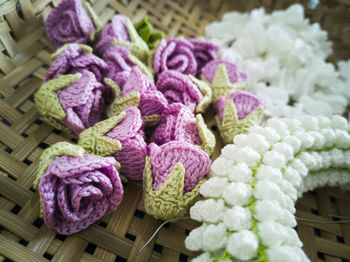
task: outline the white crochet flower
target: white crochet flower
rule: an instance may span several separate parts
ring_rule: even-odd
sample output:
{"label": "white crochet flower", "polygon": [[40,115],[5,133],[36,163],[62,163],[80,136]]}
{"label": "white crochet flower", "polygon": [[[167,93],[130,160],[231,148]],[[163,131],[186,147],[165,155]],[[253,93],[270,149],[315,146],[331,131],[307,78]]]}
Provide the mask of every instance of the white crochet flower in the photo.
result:
{"label": "white crochet flower", "polygon": [[244,163],[239,163],[235,165],[229,171],[229,173],[228,178],[233,182],[251,183],[253,179],[253,173],[251,169]]}
{"label": "white crochet flower", "polygon": [[192,251],[199,251],[202,247],[202,236],[204,231],[207,227],[207,225],[203,224],[201,226],[192,230],[186,238],[185,240],[185,244],[186,248]]}
{"label": "white crochet flower", "polygon": [[230,231],[238,231],[244,229],[250,229],[251,227],[251,220],[252,218],[250,210],[248,208],[244,208],[240,206],[234,206],[234,207],[226,211],[223,217],[223,221],[224,223]]}
{"label": "white crochet flower", "polygon": [[223,177],[212,177],[204,183],[202,185],[200,188],[200,194],[207,198],[214,197],[212,198],[216,198],[220,197],[224,189],[227,185],[228,183],[227,178]]}
{"label": "white crochet flower", "polygon": [[269,262],[282,262],[280,261],[287,262],[305,262],[310,261],[301,249],[302,248],[287,246],[272,246],[266,250],[266,253],[269,260]]}
{"label": "white crochet flower", "polygon": [[233,161],[231,160],[229,160],[223,157],[219,157],[212,163],[211,168],[210,176],[227,176],[230,169],[233,165]]}
{"label": "white crochet flower", "polygon": [[244,146],[246,147],[239,148],[234,155],[233,158],[236,162],[237,163],[243,162],[247,164],[249,168],[250,167],[254,167],[260,159],[261,158],[259,153],[257,153],[254,149]]}
{"label": "white crochet flower", "polygon": [[227,251],[233,256],[241,260],[248,260],[256,256],[257,252],[258,244],[259,244],[257,236],[252,232],[247,230],[243,230],[236,233],[232,234],[228,241],[227,247]]}
{"label": "white crochet flower", "polygon": [[204,221],[207,222],[212,223],[216,223],[221,220],[223,215],[224,209],[224,201],[221,199],[216,200],[212,199],[205,199],[207,200],[202,200],[195,203],[190,209],[190,214],[191,218],[200,222]]}
{"label": "white crochet flower", "polygon": [[278,152],[273,150],[274,151],[269,151],[264,154],[263,158],[263,162],[265,165],[269,165],[280,169],[285,166],[286,160],[285,156],[282,154]]}
{"label": "white crochet flower", "polygon": [[214,251],[223,248],[227,242],[226,232],[226,226],[222,223],[221,223],[217,225],[211,224],[206,227],[202,233],[202,249],[206,251]]}
{"label": "white crochet flower", "polygon": [[281,142],[283,143],[277,143],[274,145],[273,146],[273,151],[279,152],[279,153],[283,154],[285,158],[287,161],[291,160],[294,156],[294,152],[293,147],[288,144],[289,143],[285,143]]}
{"label": "white crochet flower", "polygon": [[237,205],[241,206],[245,205],[249,203],[249,198],[253,195],[253,191],[250,185],[239,182],[233,182],[226,186],[225,188],[222,195],[226,202],[232,206]]}
{"label": "white crochet flower", "polygon": [[289,144],[293,149],[294,154],[297,154],[295,153],[299,152],[301,146],[301,142],[296,136],[292,135],[293,136],[288,136],[283,138],[283,142]]}

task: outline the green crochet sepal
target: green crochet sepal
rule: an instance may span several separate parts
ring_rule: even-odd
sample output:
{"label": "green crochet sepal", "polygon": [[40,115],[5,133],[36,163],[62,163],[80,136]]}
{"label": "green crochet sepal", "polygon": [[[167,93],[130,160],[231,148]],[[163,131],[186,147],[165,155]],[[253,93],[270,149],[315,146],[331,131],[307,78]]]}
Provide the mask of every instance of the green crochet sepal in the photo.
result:
{"label": "green crochet sepal", "polygon": [[[51,59],[53,60],[55,59],[69,47],[72,43],[66,43],[55,51],[55,52],[51,54]],[[78,43],[74,43],[74,44],[79,46],[81,48],[81,52],[84,54],[92,54],[93,50],[92,47],[91,47],[87,45]]]}
{"label": "green crochet sepal", "polygon": [[120,45],[125,47],[128,48],[130,52],[143,62],[146,62],[149,55],[149,49],[146,43],[138,34],[134,26],[129,18],[126,18],[126,26],[129,33],[130,38],[131,42],[123,42],[114,40],[113,39],[112,44],[116,45]]}
{"label": "green crochet sepal", "polygon": [[147,16],[144,16],[140,21],[134,24],[134,26],[139,35],[147,44],[150,49],[153,49],[156,45],[157,42],[164,37],[164,33],[162,32],[160,32],[152,33],[153,29],[152,25],[149,23],[148,18]]}
{"label": "green crochet sepal", "polygon": [[231,99],[226,99],[225,104],[224,112],[222,122],[217,115],[215,117],[217,125],[224,143],[225,144],[233,143],[233,139],[236,135],[248,132],[249,127],[256,125],[259,123],[263,113],[263,108],[259,107],[254,110],[242,120],[238,119],[236,107]]}
{"label": "green crochet sepal", "polygon": [[43,120],[47,122],[53,126],[58,129],[66,132],[71,134],[71,131],[60,123],[55,120],[57,119],[61,120],[66,118],[66,113],[62,107],[57,96],[56,91],[64,88],[78,80],[81,76],[80,72],[75,74],[62,75],[43,84],[35,94],[34,99],[37,109],[41,113]]}
{"label": "green crochet sepal", "polygon": [[122,145],[120,141],[111,138],[104,135],[112,129],[119,123],[121,122],[127,113],[123,112],[118,115],[109,118],[103,121],[96,123],[94,126],[84,130],[79,136],[78,145],[84,148],[87,153],[89,153],[101,156],[106,156],[111,155],[116,152],[122,149]]}
{"label": "green crochet sepal", "polygon": [[152,73],[149,67],[147,66],[142,62],[135,56],[131,54],[130,54],[128,58],[133,63],[140,69],[143,74],[147,76],[148,80],[149,78],[154,84],[154,78]]}
{"label": "green crochet sepal", "polygon": [[224,64],[219,64],[212,84],[209,83],[206,78],[202,76],[202,79],[208,83],[212,90],[213,101],[214,101],[220,96],[226,96],[231,93],[238,90],[244,90],[248,89],[249,86],[247,82],[242,82],[234,83],[234,84],[230,82],[228,74],[226,68]]}
{"label": "green crochet sepal", "polygon": [[144,121],[146,127],[153,126],[157,125],[159,122],[161,118],[161,115],[156,114],[152,114],[154,115],[142,116],[142,120]]}
{"label": "green crochet sepal", "polygon": [[95,40],[97,35],[102,31],[103,27],[102,23],[98,16],[95,12],[93,8],[91,6],[89,2],[85,1],[83,1],[83,5],[85,10],[86,10],[88,15],[92,20],[95,27],[95,30],[91,33],[89,37],[90,41],[94,41]]}
{"label": "green crochet sepal", "polygon": [[110,105],[107,110],[107,116],[110,117],[117,115],[125,111],[128,107],[133,106],[139,107],[138,106],[140,102],[140,93],[136,91],[134,91],[122,97],[121,96],[121,90],[119,86],[111,79],[109,78],[105,78],[104,80],[106,84],[108,84],[112,89],[114,93],[115,97],[114,101]]}
{"label": "green crochet sepal", "polygon": [[202,143],[200,146],[202,150],[208,154],[210,157],[213,152],[216,144],[216,140],[214,135],[210,130],[205,123],[203,118],[201,114],[197,114],[199,115],[196,115],[196,119],[198,132],[201,139]]}
{"label": "green crochet sepal", "polygon": [[212,100],[212,91],[208,84],[205,82],[201,80],[200,80],[192,75],[188,75],[188,76],[193,83],[197,86],[203,95],[203,98],[199,102],[196,107],[196,113],[204,113],[209,106]]}
{"label": "green crochet sepal", "polygon": [[157,190],[153,190],[153,182],[151,161],[149,156],[146,156],[145,162],[145,166],[143,174],[143,185],[145,208],[146,212],[158,219],[166,220],[172,218],[185,216],[189,209],[193,205],[199,195],[199,187],[208,179],[202,179],[195,187],[192,191],[183,194],[185,170],[184,166],[180,163],[176,164],[171,172],[167,177],[165,181]]}

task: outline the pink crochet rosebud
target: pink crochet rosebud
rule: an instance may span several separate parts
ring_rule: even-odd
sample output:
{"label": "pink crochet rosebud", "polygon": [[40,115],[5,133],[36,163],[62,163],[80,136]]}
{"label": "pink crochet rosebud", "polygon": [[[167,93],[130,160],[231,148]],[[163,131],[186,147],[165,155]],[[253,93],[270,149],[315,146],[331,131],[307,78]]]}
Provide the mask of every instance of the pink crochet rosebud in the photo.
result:
{"label": "pink crochet rosebud", "polygon": [[159,145],[172,141],[184,141],[193,144],[198,145],[202,142],[198,132],[196,119],[193,113],[185,106],[179,103],[175,103],[170,105],[164,110],[162,114],[160,123],[155,130],[152,136],[152,142],[153,142]]}
{"label": "pink crochet rosebud", "polygon": [[112,41],[114,40],[122,42],[130,42],[130,38],[128,30],[126,24],[126,16],[122,15],[119,14],[114,16],[111,22],[107,24],[104,28],[101,33],[101,37],[94,47],[95,52],[100,55],[102,55],[106,52],[107,52],[109,48],[113,46]]}
{"label": "pink crochet rosebud", "polygon": [[66,43],[87,43],[90,35],[95,29],[92,21],[83,7],[79,0],[63,0],[58,6],[51,11],[47,18],[46,23],[46,33],[48,37],[51,41],[57,48]]}
{"label": "pink crochet rosebud", "polygon": [[188,40],[194,45],[194,54],[197,61],[198,66],[197,69],[197,76],[200,75],[202,68],[208,63],[212,61],[217,59],[216,51],[219,49],[219,46],[210,42],[203,40],[193,38]]}
{"label": "pink crochet rosebud", "polygon": [[153,61],[153,68],[156,74],[159,74],[164,71],[169,70],[174,70],[180,72],[184,74],[191,74],[195,76],[197,74],[198,64],[195,55],[195,47],[193,43],[186,39],[176,38],[171,38],[167,40],[162,39],[159,43],[154,54]]}
{"label": "pink crochet rosebud", "polygon": [[176,164],[181,163],[185,169],[184,184],[183,194],[184,194],[192,190],[205,175],[208,171],[211,165],[211,161],[207,154],[196,146],[192,144],[182,141],[172,141],[160,146],[153,143],[148,145],[148,150],[152,167],[153,177],[153,189],[157,190],[166,179],[168,174],[170,174]]}
{"label": "pink crochet rosebud", "polygon": [[161,73],[158,78],[156,85],[157,89],[162,92],[168,101],[169,104],[176,103],[181,103],[188,107],[192,111],[190,112],[195,112],[196,107],[199,102],[203,99],[203,95],[197,85],[193,83],[189,77],[177,71],[172,70],[168,70]]}
{"label": "pink crochet rosebud", "polygon": [[102,157],[85,154],[81,156],[75,156],[65,155],[56,157],[49,165],[45,173],[41,178],[38,189],[42,199],[44,218],[45,224],[50,228],[55,228],[59,234],[68,235],[75,233],[86,228],[91,224],[98,220],[107,212],[116,209],[122,201],[123,193],[123,187],[117,171],[115,167],[116,162],[113,157]]}
{"label": "pink crochet rosebud", "polygon": [[111,138],[120,141],[122,145],[122,149],[113,154],[116,160],[120,163],[121,167],[120,171],[122,175],[130,179],[135,180],[142,180],[142,176],[145,163],[145,157],[147,153],[144,131],[143,130],[143,123],[139,109],[135,107],[130,107],[125,110],[126,114],[122,121],[109,131],[106,135]]}
{"label": "pink crochet rosebud", "polygon": [[202,75],[206,80],[212,84],[217,73],[218,67],[221,64],[225,66],[226,71],[229,78],[229,80],[232,84],[238,82],[243,82],[247,80],[247,74],[239,69],[239,68],[236,64],[222,60],[213,60],[205,65],[201,70]]}

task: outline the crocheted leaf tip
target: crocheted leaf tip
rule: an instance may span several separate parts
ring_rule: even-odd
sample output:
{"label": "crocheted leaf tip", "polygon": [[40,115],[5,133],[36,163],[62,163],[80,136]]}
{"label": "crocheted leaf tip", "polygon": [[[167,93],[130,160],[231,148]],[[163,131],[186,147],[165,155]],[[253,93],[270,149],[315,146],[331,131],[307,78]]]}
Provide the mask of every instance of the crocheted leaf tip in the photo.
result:
{"label": "crocheted leaf tip", "polygon": [[150,56],[149,64],[154,70],[155,74],[159,74],[164,71],[171,70],[177,71],[184,74],[190,74],[196,77],[200,72],[203,66],[210,61],[216,58],[216,51],[218,50],[218,46],[207,41],[197,39],[171,38],[167,40],[163,38],[158,44],[152,56]]}
{"label": "crocheted leaf tip", "polygon": [[213,99],[216,100],[220,96],[225,96],[233,92],[233,91],[242,90],[248,89],[248,83],[246,82],[247,78],[247,74],[239,69],[237,65],[233,63],[222,60],[215,60],[208,63],[202,70],[201,78],[209,84],[212,90],[213,95]]}
{"label": "crocheted leaf tip", "polygon": [[211,101],[211,91],[208,85],[202,81],[201,81],[190,75],[188,76],[181,73],[177,71],[172,70],[168,70],[161,73],[158,77],[156,85],[157,89],[163,93],[167,100],[169,104],[176,103],[181,103],[188,107],[192,112],[204,112],[209,105]]}
{"label": "crocheted leaf tip", "polygon": [[162,32],[157,32],[155,33],[154,34],[152,25],[149,23],[148,18],[147,16],[144,16],[140,21],[134,24],[134,26],[136,30],[139,35],[147,44],[150,49],[156,48],[155,47],[157,42],[164,37],[164,33]]}
{"label": "crocheted leaf tip", "polygon": [[75,233],[87,227],[102,217],[107,212],[116,209],[122,200],[123,194],[123,187],[117,171],[115,167],[116,162],[114,158],[110,157],[105,158],[93,155],[81,154],[81,148],[76,156],[69,155],[55,156],[55,154],[62,154],[67,150],[57,151],[57,147],[49,156],[44,156],[43,159],[53,161],[43,163],[42,166],[47,166],[45,174],[41,178],[38,187],[39,193],[41,197],[45,224],[50,228],[56,229],[59,234],[68,235]]}
{"label": "crocheted leaf tip", "polygon": [[107,119],[98,123],[94,126],[86,130],[80,134],[78,144],[82,146],[87,152],[103,156],[113,156],[121,165],[120,170],[121,174],[127,178],[134,180],[141,180],[145,162],[145,157],[147,152],[143,128],[143,123],[139,109],[135,107],[130,107],[120,114]]}
{"label": "crocheted leaf tip", "polygon": [[215,146],[215,137],[211,131],[207,127],[204,121],[202,116],[200,114],[195,117],[193,113],[189,109],[183,105],[179,103],[175,103],[170,105],[163,111],[161,120],[159,124],[155,130],[152,136],[151,141],[159,145],[172,141],[184,141],[196,145],[200,145],[203,151],[204,151],[210,155],[213,151]]}
{"label": "crocheted leaf tip", "polygon": [[[168,104],[167,100],[161,92],[157,91],[152,81],[143,74],[139,68],[135,66],[132,69],[129,75],[128,79],[123,86],[122,90],[114,83],[109,80],[107,80],[114,89],[116,99],[111,105],[108,110],[108,114],[109,116],[117,114],[130,106],[138,106],[140,110],[143,117],[156,116],[160,116],[161,113]],[[150,124],[145,118],[146,124]]]}
{"label": "crocheted leaf tip", "polygon": [[95,30],[93,23],[86,12],[79,0],[63,0],[59,5],[50,12],[47,18],[45,25],[47,35],[50,40],[57,48],[66,43],[87,43],[89,39],[90,34]]}
{"label": "crocheted leaf tip", "polygon": [[193,230],[186,239],[185,244],[188,249],[195,251],[201,250],[207,252],[193,261],[210,261],[237,260],[280,262],[310,261],[301,249],[302,245],[295,230],[296,222],[294,215],[295,209],[294,205],[297,199],[303,192],[327,185],[333,186],[346,185],[350,183],[349,162],[350,136],[350,126],[346,119],[336,115],[330,119],[323,117],[302,116],[297,119],[269,119],[265,127],[255,126],[250,128],[248,134],[240,134],[234,138],[234,144],[225,146],[221,152],[221,156],[214,161],[211,167],[211,178],[201,186],[200,193],[207,199],[198,202],[190,209],[191,218],[204,223],[200,227]]}
{"label": "crocheted leaf tip", "polygon": [[88,71],[82,71],[81,73],[62,75],[43,84],[39,89],[35,95],[35,103],[44,120],[56,128],[68,132],[72,131],[77,134],[78,134],[85,129],[93,125],[100,120],[102,109],[104,104],[104,100],[102,96],[103,87],[102,84],[98,83],[94,75]]}
{"label": "crocheted leaf tip", "polygon": [[241,91],[237,91],[228,95],[226,98],[221,96],[216,100],[215,104],[216,110],[218,114],[215,117],[218,127],[221,136],[225,144],[232,143],[234,137],[239,134],[247,132],[249,127],[256,125],[260,122],[263,112],[262,102],[258,98],[251,94],[247,92]]}

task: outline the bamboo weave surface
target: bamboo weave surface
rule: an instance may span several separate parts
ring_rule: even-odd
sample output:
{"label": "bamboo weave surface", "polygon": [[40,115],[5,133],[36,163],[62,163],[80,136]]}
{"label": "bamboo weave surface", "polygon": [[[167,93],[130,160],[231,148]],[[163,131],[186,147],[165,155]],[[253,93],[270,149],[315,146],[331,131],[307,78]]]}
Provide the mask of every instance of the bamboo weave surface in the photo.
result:
{"label": "bamboo weave surface", "polygon": [[[41,121],[40,116],[33,103],[33,95],[40,85],[51,62],[52,45],[45,36],[44,21],[51,9],[58,4],[60,0],[19,0],[20,10],[16,10],[16,1],[0,0],[0,239],[0,261],[151,261],[188,261],[196,254],[185,249],[184,240],[187,233],[199,224],[190,220],[182,220],[165,227],[143,252],[136,258],[136,253],[152,234],[161,222],[145,214],[142,201],[142,188],[140,184],[130,183],[126,186],[124,200],[119,208],[86,230],[69,237],[60,236],[45,226],[39,216],[39,197],[31,186],[35,176],[40,154],[46,147],[60,141],[76,141],[75,137],[59,132]],[[220,19],[223,13],[232,9],[244,11],[263,5],[269,11],[286,7],[295,1],[275,1],[271,0],[255,1],[242,1],[148,0],[125,0],[120,2],[113,0],[91,0],[92,5],[104,24],[117,12],[125,14],[136,21],[147,14],[151,23],[169,36],[181,35],[188,36],[203,36],[205,24]],[[328,225],[299,223],[297,230],[304,244],[304,249],[312,261],[342,262],[350,260],[350,224],[336,224]],[[338,0],[336,1],[322,1],[315,10],[305,10],[312,21],[320,21],[324,29],[328,30],[330,39],[334,42],[335,53],[329,60],[350,59],[350,0]],[[297,216],[315,219],[332,220],[327,214],[335,214],[350,217],[350,193],[331,188],[323,188],[307,194],[297,202]],[[213,126],[212,112],[206,114],[208,125]],[[215,151],[218,156],[221,146],[220,141]]]}

